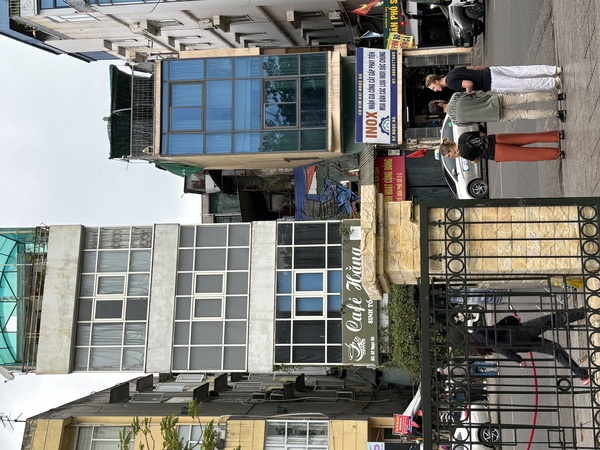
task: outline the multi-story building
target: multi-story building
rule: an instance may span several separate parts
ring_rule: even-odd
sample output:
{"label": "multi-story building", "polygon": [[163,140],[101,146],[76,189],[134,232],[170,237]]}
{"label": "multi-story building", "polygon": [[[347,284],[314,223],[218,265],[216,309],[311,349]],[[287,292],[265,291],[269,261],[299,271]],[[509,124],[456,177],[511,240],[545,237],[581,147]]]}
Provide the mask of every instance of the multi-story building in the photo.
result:
{"label": "multi-story building", "polygon": [[278,368],[310,366],[324,370],[335,365],[378,365],[379,357],[378,303],[370,300],[361,286],[360,232],[357,222],[322,221],[318,222],[268,222],[213,224],[186,226],[164,224],[145,227],[85,228],[81,226],[51,226],[37,369],[38,374],[80,371],[142,371],[150,373],[172,373],[235,372],[270,373]]}
{"label": "multi-story building", "polygon": [[111,58],[142,60],[177,56],[179,52],[188,50],[263,47],[296,47],[326,45],[351,42],[358,38],[357,22],[349,16],[342,3],[336,1],[308,0],[292,3],[283,1],[253,2],[234,0],[224,2],[216,0],[169,2],[127,0],[123,1],[83,0],[44,0],[37,2],[2,0],[0,14],[3,20],[0,27],[2,34],[56,53],[64,53],[89,61]]}
{"label": "multi-story building", "polygon": [[[393,434],[393,413],[402,412],[411,394],[358,382],[353,384],[340,379],[306,376],[266,376],[247,379],[224,373],[218,376],[173,378],[166,374],[153,381],[152,375],[115,386],[27,419],[22,450],[118,448],[120,433],[127,434],[135,417],[150,419],[149,432],[146,436],[139,433],[127,448],[134,449],[142,442],[149,450],[162,448],[160,421],[166,416],[172,414],[178,419],[175,429],[179,439],[193,446],[201,440],[205,427],[212,421],[219,440],[217,448],[265,449],[325,450],[329,449],[362,450],[368,448],[385,448],[389,450],[406,450],[418,448],[418,444],[402,443],[402,437]],[[197,418],[188,416],[188,403],[192,398],[201,403]]]}

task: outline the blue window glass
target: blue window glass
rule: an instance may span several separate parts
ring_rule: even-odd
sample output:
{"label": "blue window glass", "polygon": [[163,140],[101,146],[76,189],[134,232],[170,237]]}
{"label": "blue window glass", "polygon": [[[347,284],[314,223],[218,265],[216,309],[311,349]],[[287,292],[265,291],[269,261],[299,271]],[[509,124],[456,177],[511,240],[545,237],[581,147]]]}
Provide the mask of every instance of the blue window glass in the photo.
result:
{"label": "blue window glass", "polygon": [[261,95],[261,80],[257,79],[249,79],[245,80],[235,80],[235,92],[234,129],[239,131],[246,130],[261,130],[261,110],[262,106]]}
{"label": "blue window glass", "polygon": [[202,106],[202,91],[203,85],[199,83],[197,84],[176,84],[172,85],[172,106]]}
{"label": "blue window glass", "polygon": [[210,81],[206,83],[206,131],[230,131],[234,128],[232,127],[233,117],[233,103],[232,80],[224,81]]}
{"label": "blue window glass", "polygon": [[291,318],[291,296],[277,296],[276,301],[276,318]]}
{"label": "blue window glass", "polygon": [[323,291],[323,275],[321,271],[316,273],[296,273],[296,291]]}
{"label": "blue window glass", "polygon": [[204,138],[203,134],[173,134],[168,137],[168,153],[172,155],[183,154],[200,154],[204,153]]}
{"label": "blue window glass", "polygon": [[204,79],[204,60],[200,59],[186,59],[184,60],[177,60],[169,61],[170,67],[170,80],[174,81],[185,80],[189,80]]}
{"label": "blue window glass", "polygon": [[202,131],[202,108],[197,108],[185,107],[183,108],[172,108],[171,113],[171,131]]}
{"label": "blue window glass", "polygon": [[277,293],[291,293],[292,287],[292,272],[288,271],[277,272]]}
{"label": "blue window glass", "polygon": [[298,131],[274,131],[270,132],[263,132],[262,152],[289,151],[297,151],[299,147],[298,136]]}
{"label": "blue window glass", "polygon": [[232,79],[233,75],[233,63],[231,58],[206,58],[206,73],[207,79],[226,78]]}
{"label": "blue window glass", "polygon": [[340,318],[341,316],[342,299],[341,295],[329,295],[327,298],[327,318]]}
{"label": "blue window glass", "polygon": [[41,9],[54,9],[54,0],[41,0],[40,5]]}
{"label": "blue window glass", "polygon": [[321,316],[323,312],[323,297],[298,297],[296,299],[295,312],[296,316]]}
{"label": "blue window glass", "polygon": [[315,150],[313,151],[322,150],[327,150],[327,129],[316,129],[314,130],[305,130],[301,131],[301,150],[307,150],[305,151]]}
{"label": "blue window glass", "polygon": [[328,292],[341,292],[342,288],[342,270],[331,270],[327,272]]}
{"label": "blue window glass", "polygon": [[169,94],[169,90],[170,86],[169,83],[162,83],[162,101],[161,112],[162,118],[161,116],[162,130],[164,132],[168,132],[169,117],[170,117],[169,113],[170,107]]}
{"label": "blue window glass", "polygon": [[231,133],[206,133],[206,154],[227,154],[232,152],[232,137]]}
{"label": "blue window glass", "polygon": [[263,57],[263,76],[275,76],[298,75],[298,55],[272,55],[274,56]]}
{"label": "blue window glass", "polygon": [[261,75],[261,57],[243,57],[235,59],[235,78],[260,77]]}
{"label": "blue window glass", "polygon": [[234,144],[233,151],[236,153],[254,153],[260,151],[260,132],[251,132],[249,133],[235,133],[234,138]]}

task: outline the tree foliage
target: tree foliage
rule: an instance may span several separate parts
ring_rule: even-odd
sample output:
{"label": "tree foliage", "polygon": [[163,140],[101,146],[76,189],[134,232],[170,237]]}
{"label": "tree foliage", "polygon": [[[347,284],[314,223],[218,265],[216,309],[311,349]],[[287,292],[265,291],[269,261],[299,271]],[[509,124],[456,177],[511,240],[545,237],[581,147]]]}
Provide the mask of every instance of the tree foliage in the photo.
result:
{"label": "tree foliage", "polygon": [[[224,449],[224,442],[221,438],[219,433],[216,429],[212,420],[207,424],[203,425],[200,420],[198,414],[200,407],[193,399],[188,405],[188,416],[196,419],[199,426],[203,427],[203,432],[201,440],[195,443],[188,442],[183,438],[179,438],[177,426],[179,418],[172,414],[162,417],[160,424],[161,435],[163,441],[162,450],[220,450]],[[131,424],[131,430],[123,429],[119,434],[119,450],[131,450],[132,443],[138,435],[138,450],[156,450],[156,442],[150,428],[153,419],[146,417],[142,419],[134,417]],[[241,450],[241,446],[237,446],[234,450]]]}

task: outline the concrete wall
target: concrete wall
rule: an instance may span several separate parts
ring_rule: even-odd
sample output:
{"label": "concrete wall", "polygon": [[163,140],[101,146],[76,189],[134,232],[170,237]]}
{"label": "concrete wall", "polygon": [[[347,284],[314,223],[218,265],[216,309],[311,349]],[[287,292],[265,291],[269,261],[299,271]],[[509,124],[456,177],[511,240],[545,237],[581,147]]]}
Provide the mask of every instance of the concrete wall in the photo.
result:
{"label": "concrete wall", "polygon": [[78,290],[79,269],[83,235],[83,227],[79,225],[67,225],[65,226],[51,226],[49,235],[47,267],[45,280],[36,371],[39,374],[65,374],[71,372],[75,331]]}
{"label": "concrete wall", "polygon": [[167,373],[171,371],[171,365],[173,345],[174,307],[176,288],[177,266],[179,235],[179,224],[161,224],[154,227],[154,235],[152,271],[151,277],[150,308],[148,326],[148,336],[145,373]]}
{"label": "concrete wall", "polygon": [[252,227],[251,272],[251,285],[249,307],[248,365],[248,373],[270,373],[273,369],[275,302],[276,282],[275,278],[276,266],[276,245],[277,233],[276,222],[253,222]]}

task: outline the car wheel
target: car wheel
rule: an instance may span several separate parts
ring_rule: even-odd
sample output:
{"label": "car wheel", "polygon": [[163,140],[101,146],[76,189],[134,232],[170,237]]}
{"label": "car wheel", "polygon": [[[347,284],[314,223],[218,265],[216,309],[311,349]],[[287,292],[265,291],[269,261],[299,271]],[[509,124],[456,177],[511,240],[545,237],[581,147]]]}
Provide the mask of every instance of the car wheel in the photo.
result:
{"label": "car wheel", "polygon": [[474,198],[480,199],[488,197],[489,190],[487,182],[482,179],[476,179],[471,182],[468,186],[468,191],[470,196]]}
{"label": "car wheel", "polygon": [[481,443],[488,447],[493,447],[498,444],[499,444],[500,440],[500,431],[498,427],[488,424],[484,424],[479,427],[478,433],[478,437]]}
{"label": "car wheel", "polygon": [[473,19],[478,19],[484,16],[485,12],[485,6],[483,2],[477,2],[470,6],[465,7],[465,14],[468,18]]}
{"label": "car wheel", "polygon": [[484,23],[480,20],[474,20],[472,24],[472,29],[468,31],[474,36],[477,36],[483,33],[485,28]]}

